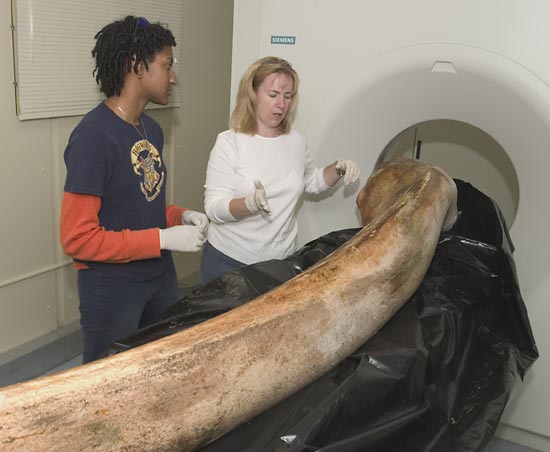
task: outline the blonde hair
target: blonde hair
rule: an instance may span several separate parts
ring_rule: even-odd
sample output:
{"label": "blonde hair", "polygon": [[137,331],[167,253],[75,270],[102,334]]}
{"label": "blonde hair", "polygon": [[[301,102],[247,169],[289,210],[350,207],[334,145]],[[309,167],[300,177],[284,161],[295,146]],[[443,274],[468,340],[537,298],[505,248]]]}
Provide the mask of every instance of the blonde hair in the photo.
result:
{"label": "blonde hair", "polygon": [[291,117],[297,103],[297,96],[299,80],[298,74],[286,60],[280,58],[269,56],[260,59],[251,65],[241,78],[237,94],[236,105],[232,113],[229,124],[230,128],[237,132],[253,135],[257,134],[256,101],[256,93],[258,88],[263,82],[268,75],[275,73],[280,73],[288,75],[293,80],[293,93],[290,106],[287,114],[281,122],[278,128],[281,134],[285,134],[289,132],[291,128]]}

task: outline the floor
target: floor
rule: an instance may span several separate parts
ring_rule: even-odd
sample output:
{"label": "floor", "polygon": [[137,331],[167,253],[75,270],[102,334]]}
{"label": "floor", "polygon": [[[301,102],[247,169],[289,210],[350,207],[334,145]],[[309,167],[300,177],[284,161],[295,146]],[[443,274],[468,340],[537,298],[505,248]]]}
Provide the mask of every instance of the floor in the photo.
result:
{"label": "floor", "polygon": [[[518,445],[514,443],[495,437],[491,441],[485,451],[486,452],[539,452],[534,449]],[[75,366],[81,364],[82,360],[82,356],[80,355],[68,361],[44,374],[49,374],[55,372],[68,369]]]}
{"label": "floor", "polygon": [[534,449],[518,445],[511,442],[507,441],[497,438],[493,438],[488,446],[484,452],[539,452]]}

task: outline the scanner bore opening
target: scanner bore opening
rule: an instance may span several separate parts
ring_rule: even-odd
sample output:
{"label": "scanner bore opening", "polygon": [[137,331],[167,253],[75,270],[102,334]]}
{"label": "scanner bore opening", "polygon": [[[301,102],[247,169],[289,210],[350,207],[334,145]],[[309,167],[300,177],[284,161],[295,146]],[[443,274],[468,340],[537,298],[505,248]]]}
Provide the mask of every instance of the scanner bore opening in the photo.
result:
{"label": "scanner bore opening", "polygon": [[386,146],[378,158],[379,163],[401,156],[414,159],[441,167],[453,177],[469,183],[495,201],[501,210],[508,226],[511,227],[515,219],[519,203],[519,182],[513,163],[506,152],[496,140],[484,131],[470,124],[456,120],[436,119],[415,124],[395,136]]}

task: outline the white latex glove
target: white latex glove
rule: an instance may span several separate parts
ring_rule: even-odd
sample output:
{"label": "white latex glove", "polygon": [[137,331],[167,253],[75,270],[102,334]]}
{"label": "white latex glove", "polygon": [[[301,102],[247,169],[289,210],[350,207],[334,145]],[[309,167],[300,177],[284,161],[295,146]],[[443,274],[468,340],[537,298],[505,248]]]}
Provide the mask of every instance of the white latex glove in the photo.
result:
{"label": "white latex glove", "polygon": [[336,163],[336,172],[340,177],[344,176],[344,184],[347,185],[357,180],[360,174],[360,169],[358,165],[354,161],[345,159],[339,159]]}
{"label": "white latex glove", "polygon": [[267,196],[264,188],[262,184],[259,180],[254,180],[255,190],[254,194],[245,197],[245,204],[250,213],[254,214],[260,211],[265,213],[269,215],[271,214],[271,209],[269,205],[267,200]]}
{"label": "white latex glove", "polygon": [[162,249],[174,251],[191,252],[200,251],[205,240],[205,236],[197,226],[187,225],[178,225],[164,229],[159,229],[160,247]]}
{"label": "white latex glove", "polygon": [[209,223],[208,217],[203,213],[191,210],[185,210],[182,215],[182,220],[183,224],[197,226],[202,233],[206,235],[208,229]]}

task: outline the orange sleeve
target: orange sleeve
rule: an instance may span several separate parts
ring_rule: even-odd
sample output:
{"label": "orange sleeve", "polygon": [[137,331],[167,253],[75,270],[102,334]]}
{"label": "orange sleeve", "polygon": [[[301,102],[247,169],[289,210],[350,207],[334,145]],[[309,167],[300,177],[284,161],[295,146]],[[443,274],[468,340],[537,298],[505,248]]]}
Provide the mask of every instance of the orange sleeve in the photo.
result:
{"label": "orange sleeve", "polygon": [[104,227],[100,226],[98,215],[101,205],[101,197],[92,195],[64,192],[61,209],[60,228],[60,238],[63,249],[67,255],[82,260],[107,262],[112,263],[125,263],[136,260],[160,257],[160,249],[159,228],[140,230],[107,231]]}
{"label": "orange sleeve", "polygon": [[182,215],[184,211],[189,209],[182,208],[176,205],[169,205],[166,210],[166,215],[167,227],[170,227],[182,224]]}

